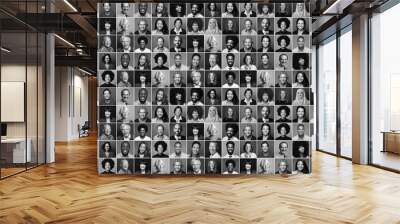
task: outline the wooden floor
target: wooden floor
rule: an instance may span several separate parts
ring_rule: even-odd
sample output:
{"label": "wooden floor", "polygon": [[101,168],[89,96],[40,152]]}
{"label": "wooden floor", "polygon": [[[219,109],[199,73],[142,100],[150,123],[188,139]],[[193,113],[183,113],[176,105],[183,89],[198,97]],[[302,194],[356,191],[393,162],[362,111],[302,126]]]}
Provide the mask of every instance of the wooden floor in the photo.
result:
{"label": "wooden floor", "polygon": [[353,165],[348,161],[317,152],[313,156],[313,174],[309,176],[279,177],[281,176],[229,177],[135,177],[129,176],[99,177],[96,172],[96,143],[92,137],[87,139],[67,144],[57,144],[57,163],[40,167],[7,179],[0,181],[0,223],[153,223],[215,223],[219,224],[232,223],[392,223],[400,223],[400,175],[372,167]]}
{"label": "wooden floor", "polygon": [[12,168],[9,167],[5,168],[1,168],[1,173],[2,177],[5,177],[10,176],[17,173],[22,172],[26,170],[25,167],[21,168]]}

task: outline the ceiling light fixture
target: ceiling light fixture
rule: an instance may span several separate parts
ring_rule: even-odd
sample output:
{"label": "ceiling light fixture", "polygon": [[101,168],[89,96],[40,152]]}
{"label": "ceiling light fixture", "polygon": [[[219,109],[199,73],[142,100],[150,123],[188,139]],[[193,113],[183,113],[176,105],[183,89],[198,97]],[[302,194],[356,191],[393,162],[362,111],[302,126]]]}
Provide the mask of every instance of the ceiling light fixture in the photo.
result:
{"label": "ceiling light fixture", "polygon": [[337,0],[327,8],[322,14],[326,15],[333,14],[342,14],[344,9],[346,8],[354,2],[356,0]]}
{"label": "ceiling light fixture", "polygon": [[84,73],[90,76],[92,75],[92,74],[85,70],[79,67],[78,66],[78,70],[79,70]]}
{"label": "ceiling light fixture", "polygon": [[323,13],[323,14],[327,14],[339,4],[340,0],[338,0],[336,1],[326,9]]}
{"label": "ceiling light fixture", "polygon": [[1,51],[3,51],[7,53],[10,53],[12,51],[4,47],[1,47],[1,49],[0,47]]}
{"label": "ceiling light fixture", "polygon": [[68,0],[64,0],[64,3],[68,5],[74,12],[78,12],[78,11]]}
{"label": "ceiling light fixture", "polygon": [[57,34],[54,34],[55,36],[56,37],[68,45],[74,48],[75,48],[75,45],[74,45],[70,42],[65,39]]}

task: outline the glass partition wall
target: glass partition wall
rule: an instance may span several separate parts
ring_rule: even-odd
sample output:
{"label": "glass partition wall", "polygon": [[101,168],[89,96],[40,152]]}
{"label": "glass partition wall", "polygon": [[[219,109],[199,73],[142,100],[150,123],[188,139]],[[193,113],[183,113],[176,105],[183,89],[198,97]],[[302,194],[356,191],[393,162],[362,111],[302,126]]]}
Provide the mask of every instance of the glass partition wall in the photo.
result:
{"label": "glass partition wall", "polygon": [[371,26],[370,34],[371,38],[370,48],[371,62],[370,87],[370,138],[370,163],[379,167],[400,172],[400,102],[399,98],[400,92],[400,70],[398,56],[400,49],[399,41],[400,27],[397,25],[400,20],[400,3],[380,13],[373,14],[370,20]]}
{"label": "glass partition wall", "polygon": [[340,153],[343,157],[352,158],[352,38],[351,25],[341,31],[340,40],[339,58],[340,72],[340,79],[339,83],[340,95],[340,135]]}
{"label": "glass partition wall", "polygon": [[318,69],[318,73],[317,77],[318,81],[318,97],[317,108],[318,118],[317,141],[318,142],[317,147],[318,150],[325,151],[329,153],[336,154],[336,136],[337,132],[336,117],[336,106],[337,96],[336,87],[337,83],[336,66],[336,36],[332,36],[319,44],[317,51]]}
{"label": "glass partition wall", "polygon": [[317,54],[316,62],[318,63],[317,78],[318,91],[317,94],[317,107],[316,105],[318,119],[317,124],[317,150],[349,159],[352,157],[352,49],[352,27],[350,25],[335,34],[317,44]]}
{"label": "glass partition wall", "polygon": [[[0,118],[1,124],[0,165],[0,179],[4,178],[37,166],[45,162],[45,69],[45,34],[39,32],[33,28],[21,22],[11,14],[0,11],[0,45],[1,49],[0,64],[1,97],[0,100],[1,104],[0,108],[1,112]],[[18,8],[25,12],[34,12],[40,7],[38,1],[34,4],[22,1],[18,3]]]}

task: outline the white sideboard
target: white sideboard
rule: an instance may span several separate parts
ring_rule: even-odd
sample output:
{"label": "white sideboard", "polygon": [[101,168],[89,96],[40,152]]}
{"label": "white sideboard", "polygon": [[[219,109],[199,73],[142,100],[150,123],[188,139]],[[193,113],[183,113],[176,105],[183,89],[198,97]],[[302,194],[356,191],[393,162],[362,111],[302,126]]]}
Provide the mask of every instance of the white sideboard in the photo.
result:
{"label": "white sideboard", "polygon": [[[1,142],[2,148],[5,147],[9,148],[10,146],[12,149],[12,158],[13,158],[12,162],[15,163],[20,163],[31,162],[32,152],[31,154],[32,143],[31,139],[27,138],[25,143],[25,138],[5,138],[7,139],[2,139]],[[25,144],[27,143],[26,152],[25,149]]]}

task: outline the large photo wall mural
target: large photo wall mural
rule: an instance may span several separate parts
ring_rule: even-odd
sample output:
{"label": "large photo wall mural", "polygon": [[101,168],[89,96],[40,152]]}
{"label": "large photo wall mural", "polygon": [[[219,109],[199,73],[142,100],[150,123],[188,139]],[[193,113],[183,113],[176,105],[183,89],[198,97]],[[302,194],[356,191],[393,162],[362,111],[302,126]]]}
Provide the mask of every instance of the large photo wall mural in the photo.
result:
{"label": "large photo wall mural", "polygon": [[189,3],[98,3],[98,173],[106,174],[154,175],[158,174],[179,175],[290,174],[306,174],[311,172],[311,142],[313,114],[311,83],[311,21],[308,3]]}

